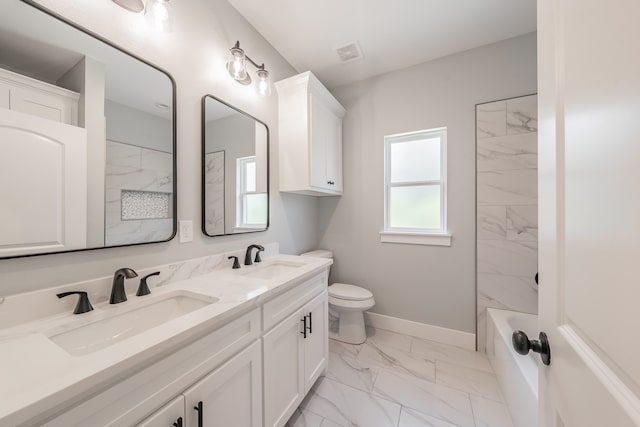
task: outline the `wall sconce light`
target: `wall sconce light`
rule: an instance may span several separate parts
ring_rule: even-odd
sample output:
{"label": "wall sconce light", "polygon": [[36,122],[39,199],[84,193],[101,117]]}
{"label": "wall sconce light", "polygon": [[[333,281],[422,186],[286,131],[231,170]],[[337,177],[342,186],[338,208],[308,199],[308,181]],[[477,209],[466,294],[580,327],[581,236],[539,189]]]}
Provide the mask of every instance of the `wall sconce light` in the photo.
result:
{"label": "wall sconce light", "polygon": [[147,0],[146,8],[143,0],[111,0],[115,3],[129,11],[136,13],[145,12],[145,18],[151,25],[155,29],[162,32],[171,32],[172,28],[172,15],[170,12],[170,0]]}
{"label": "wall sconce light", "polygon": [[251,84],[252,80],[246,68],[247,61],[253,65],[257,69],[256,73],[258,80],[256,86],[257,94],[263,97],[271,96],[271,85],[269,77],[269,73],[265,68],[264,64],[259,65],[245,54],[244,50],[240,48],[240,44],[238,40],[235,45],[230,50],[230,55],[227,64],[227,69],[232,78],[243,85],[247,85]]}

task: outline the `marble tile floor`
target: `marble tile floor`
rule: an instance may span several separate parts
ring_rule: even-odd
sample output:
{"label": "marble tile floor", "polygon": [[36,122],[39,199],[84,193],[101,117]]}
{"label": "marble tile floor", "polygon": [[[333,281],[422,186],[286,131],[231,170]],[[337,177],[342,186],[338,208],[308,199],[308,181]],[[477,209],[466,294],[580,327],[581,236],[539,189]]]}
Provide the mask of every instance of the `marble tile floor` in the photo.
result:
{"label": "marble tile floor", "polygon": [[367,342],[360,345],[351,345],[330,340],[329,364],[326,374],[320,378],[286,425],[288,427],[513,427],[492,369],[486,356],[480,353],[379,329],[367,328]]}

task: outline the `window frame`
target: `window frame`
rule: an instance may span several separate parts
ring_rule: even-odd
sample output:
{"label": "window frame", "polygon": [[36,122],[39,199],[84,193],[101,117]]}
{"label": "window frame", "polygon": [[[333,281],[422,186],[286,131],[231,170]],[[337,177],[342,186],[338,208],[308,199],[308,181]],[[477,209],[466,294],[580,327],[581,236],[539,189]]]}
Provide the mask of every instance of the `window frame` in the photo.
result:
{"label": "window frame", "polygon": [[247,187],[246,183],[247,181],[246,177],[247,173],[246,165],[250,163],[256,164],[256,174],[257,172],[257,156],[252,156],[240,157],[236,159],[236,168],[237,172],[236,179],[236,224],[234,228],[239,230],[260,229],[264,228],[267,224],[252,224],[246,222],[247,213],[246,195],[265,194],[257,191],[245,191]]}
{"label": "window frame", "polygon": [[[381,236],[382,242],[420,244],[450,245],[450,236],[447,229],[447,126],[429,129],[384,136],[384,226]],[[441,189],[440,196],[440,228],[424,228],[390,227],[390,193],[392,188],[399,187],[431,186],[429,185],[439,185]],[[391,146],[396,143],[416,141],[437,138],[440,142],[440,179],[397,183],[391,182]],[[433,236],[437,239],[422,239],[423,236]],[[445,237],[439,240],[438,237]]]}

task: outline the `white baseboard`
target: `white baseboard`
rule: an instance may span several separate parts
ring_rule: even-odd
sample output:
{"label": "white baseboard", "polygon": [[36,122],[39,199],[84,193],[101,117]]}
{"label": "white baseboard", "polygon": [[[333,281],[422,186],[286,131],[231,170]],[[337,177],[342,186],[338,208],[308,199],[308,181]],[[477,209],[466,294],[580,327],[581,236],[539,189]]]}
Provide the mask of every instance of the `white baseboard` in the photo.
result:
{"label": "white baseboard", "polygon": [[475,350],[476,344],[476,339],[475,334],[417,322],[370,312],[365,312],[365,324],[375,327],[415,337],[434,341],[467,349]]}

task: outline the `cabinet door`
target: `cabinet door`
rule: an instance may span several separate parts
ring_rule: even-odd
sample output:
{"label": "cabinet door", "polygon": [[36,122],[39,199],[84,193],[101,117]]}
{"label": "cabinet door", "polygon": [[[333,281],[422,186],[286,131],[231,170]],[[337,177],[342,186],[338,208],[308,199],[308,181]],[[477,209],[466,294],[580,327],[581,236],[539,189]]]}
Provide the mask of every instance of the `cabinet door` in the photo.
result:
{"label": "cabinet door", "polygon": [[77,117],[76,108],[73,100],[51,93],[35,89],[30,89],[16,86],[10,88],[10,109],[45,119],[65,124],[77,126]]}
{"label": "cabinet door", "polygon": [[327,291],[324,292],[312,300],[303,308],[303,315],[307,317],[307,338],[303,339],[304,349],[304,374],[305,386],[304,390],[306,394],[317,379],[324,371],[328,363],[328,320]]}
{"label": "cabinet door", "polygon": [[262,427],[262,401],[261,394],[262,382],[260,341],[257,341],[232,359],[184,392],[186,419],[185,427],[222,426],[247,427]]}
{"label": "cabinet door", "polygon": [[309,122],[310,148],[310,186],[327,189],[331,189],[330,181],[327,176],[327,171],[326,167],[327,161],[327,149],[331,138],[330,129],[330,118],[332,114],[327,107],[323,105],[322,101],[312,94],[309,94],[309,114],[310,118]]}
{"label": "cabinet door", "polygon": [[330,190],[342,192],[343,188],[342,179],[342,120],[331,113],[327,120],[327,138],[326,143],[325,166],[327,182]]}
{"label": "cabinet door", "polygon": [[138,427],[182,427],[184,425],[184,409],[185,411],[184,402],[184,396],[180,395],[169,403],[135,426]]}
{"label": "cabinet door", "polygon": [[264,353],[264,391],[265,413],[265,427],[283,426],[293,413],[304,397],[303,356],[302,321],[302,310],[297,310],[294,314],[283,321],[263,337]]}

